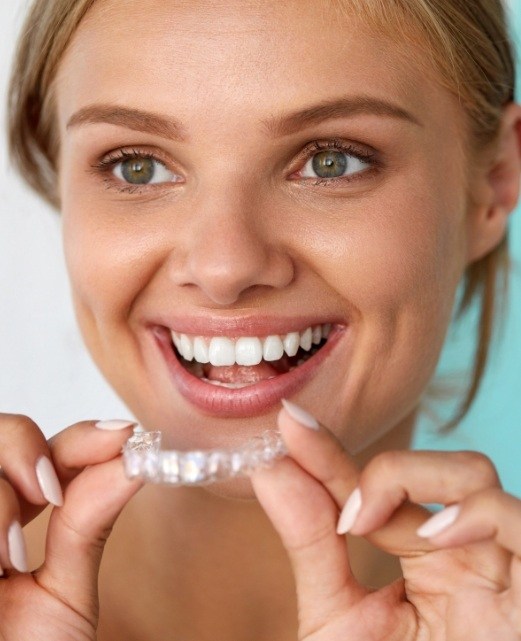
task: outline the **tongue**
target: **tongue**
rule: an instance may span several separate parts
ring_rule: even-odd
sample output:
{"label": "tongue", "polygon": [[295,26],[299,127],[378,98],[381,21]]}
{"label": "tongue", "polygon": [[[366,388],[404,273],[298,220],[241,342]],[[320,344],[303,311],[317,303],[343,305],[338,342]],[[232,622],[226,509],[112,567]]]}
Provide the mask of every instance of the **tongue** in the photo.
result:
{"label": "tongue", "polygon": [[281,359],[273,362],[267,362],[263,360],[260,364],[253,366],[243,366],[235,364],[231,366],[215,366],[208,364],[203,366],[204,375],[207,379],[227,383],[236,383],[253,384],[271,378],[285,372],[289,371],[289,364],[285,356]]}

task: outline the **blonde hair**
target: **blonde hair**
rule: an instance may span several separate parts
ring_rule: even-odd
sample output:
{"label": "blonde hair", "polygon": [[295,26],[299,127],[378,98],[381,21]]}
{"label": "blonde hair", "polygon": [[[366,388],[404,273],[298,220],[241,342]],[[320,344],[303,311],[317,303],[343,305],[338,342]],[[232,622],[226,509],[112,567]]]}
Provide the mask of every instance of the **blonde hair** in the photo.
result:
{"label": "blonde hair", "polygon": [[[475,149],[484,149],[494,144],[499,132],[503,107],[514,99],[515,69],[512,48],[507,31],[505,13],[500,0],[334,0],[331,7],[361,15],[373,26],[398,41],[423,46],[447,88],[457,95],[468,117],[470,145]],[[59,143],[55,125],[53,82],[58,65],[78,25],[96,0],[35,0],[27,17],[18,46],[9,92],[9,141],[11,156],[26,181],[48,202],[59,208],[57,189],[57,162]],[[465,416],[477,394],[487,361],[498,303],[506,295],[509,258],[507,236],[491,253],[468,267],[464,277],[463,292],[457,314],[459,319],[477,298],[480,312],[475,353],[470,384],[455,416],[445,427],[453,427]]]}

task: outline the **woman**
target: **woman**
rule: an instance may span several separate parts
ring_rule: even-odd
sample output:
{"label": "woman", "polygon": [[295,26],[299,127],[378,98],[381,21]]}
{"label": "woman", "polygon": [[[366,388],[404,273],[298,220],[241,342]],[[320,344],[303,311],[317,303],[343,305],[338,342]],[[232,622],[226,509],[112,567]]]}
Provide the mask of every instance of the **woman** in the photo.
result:
{"label": "woman", "polygon": [[[27,417],[2,416],[0,543],[0,631],[4,639],[184,639],[430,640],[521,639],[520,546],[521,504],[501,490],[493,464],[480,454],[407,451],[421,398],[434,370],[449,323],[459,282],[466,277],[468,298],[483,290],[483,322],[472,398],[483,368],[508,220],[519,195],[521,109],[512,102],[514,72],[499,2],[493,0],[410,2],[185,2],[110,0],[36,1],[22,39],[11,92],[11,147],[27,180],[62,212],[65,250],[76,312],[84,339],[97,365],[145,428],[162,430],[166,446],[181,449],[236,448],[267,428],[278,426],[290,455],[246,480],[176,490],[125,479],[119,451],[133,431],[129,421],[82,422],[47,441]],[[44,565],[28,574],[21,528],[50,502],[55,506],[44,529],[46,548]],[[447,508],[431,518],[420,503],[442,503]]]}

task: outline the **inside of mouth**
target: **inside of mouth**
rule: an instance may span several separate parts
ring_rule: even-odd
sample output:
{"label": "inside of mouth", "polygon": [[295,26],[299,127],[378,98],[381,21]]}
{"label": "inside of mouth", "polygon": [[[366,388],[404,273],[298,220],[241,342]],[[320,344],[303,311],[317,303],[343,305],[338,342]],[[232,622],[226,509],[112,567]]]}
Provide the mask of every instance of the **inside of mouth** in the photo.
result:
{"label": "inside of mouth", "polygon": [[280,359],[273,361],[262,360],[259,364],[251,366],[238,365],[216,366],[209,364],[202,364],[195,361],[189,361],[183,358],[173,344],[172,347],[181,365],[190,373],[206,383],[229,388],[239,388],[254,384],[289,372],[302,365],[319,351],[326,344],[327,339],[323,338],[319,344],[315,345],[308,351],[300,347],[295,355],[291,357],[285,354]]}

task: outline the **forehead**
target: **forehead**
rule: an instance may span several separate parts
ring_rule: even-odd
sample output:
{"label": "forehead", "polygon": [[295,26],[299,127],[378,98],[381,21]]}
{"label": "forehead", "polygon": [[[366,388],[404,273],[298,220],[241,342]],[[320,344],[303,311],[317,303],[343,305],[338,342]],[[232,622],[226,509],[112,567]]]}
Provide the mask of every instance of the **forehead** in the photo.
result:
{"label": "forehead", "polygon": [[434,116],[450,104],[449,95],[437,84],[435,73],[426,74],[430,57],[419,47],[413,50],[373,29],[355,11],[338,11],[338,0],[259,0],[255,2],[236,0],[217,2],[202,0],[98,0],[78,28],[60,66],[58,77],[58,104],[64,117],[91,102],[130,103],[136,108],[167,113],[175,107],[176,114],[188,122],[195,113],[219,118],[233,112],[235,117],[275,113],[281,105],[290,106],[316,102],[317,97],[329,98],[349,94],[367,95],[404,104],[415,114],[428,112]]}

